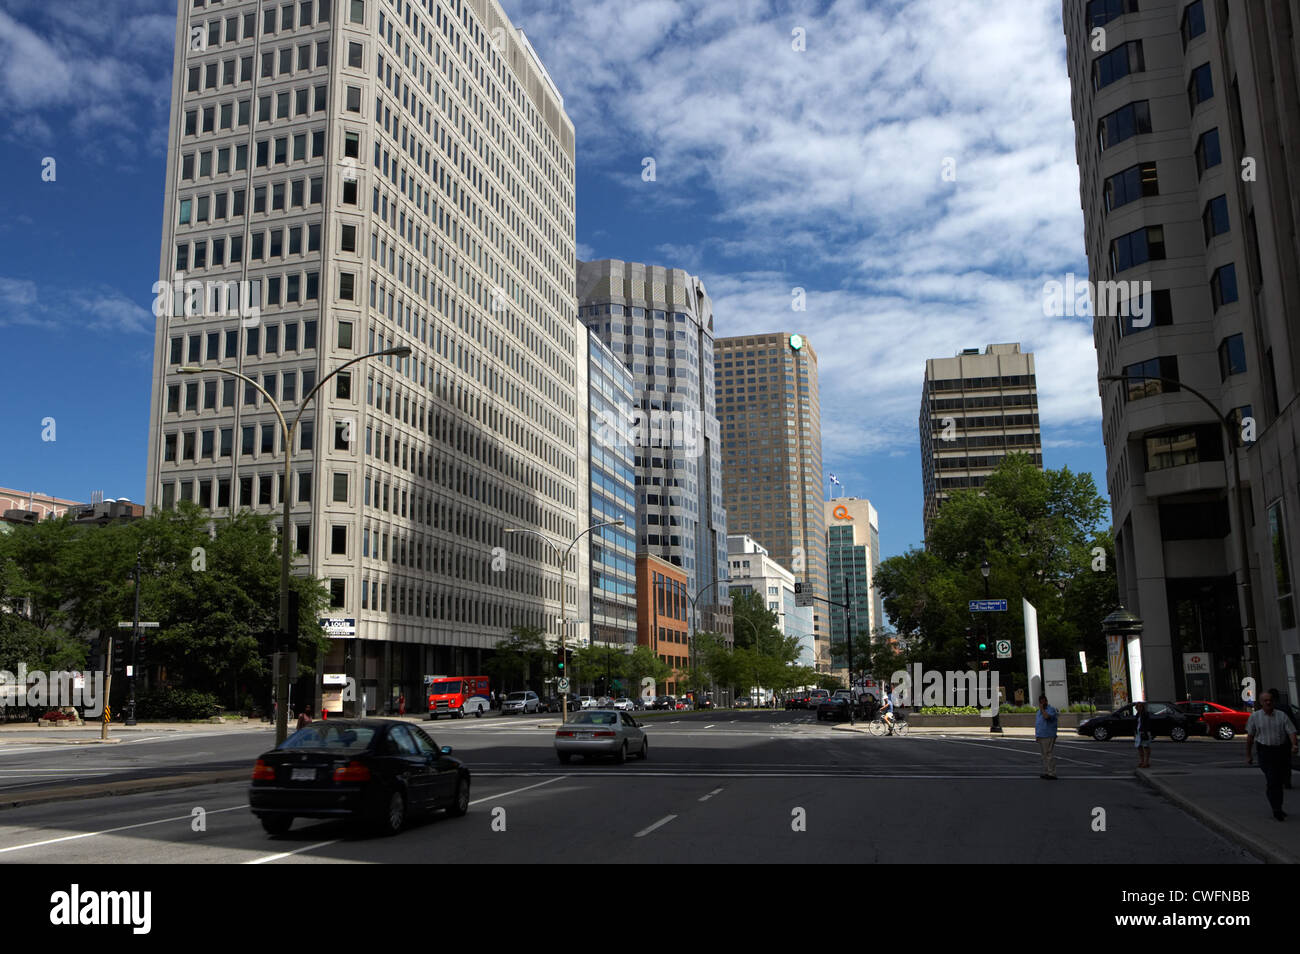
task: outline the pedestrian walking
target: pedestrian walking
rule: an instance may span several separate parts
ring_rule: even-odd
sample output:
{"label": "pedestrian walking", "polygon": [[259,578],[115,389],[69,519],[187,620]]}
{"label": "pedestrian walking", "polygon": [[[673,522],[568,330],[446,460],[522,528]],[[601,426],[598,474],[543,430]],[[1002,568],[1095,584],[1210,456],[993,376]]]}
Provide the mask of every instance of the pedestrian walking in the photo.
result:
{"label": "pedestrian walking", "polygon": [[1297,753],[1297,731],[1289,716],[1274,707],[1275,697],[1270,690],[1259,695],[1259,707],[1249,718],[1246,729],[1247,763],[1253,764],[1253,748],[1258,745],[1260,766],[1266,778],[1266,795],[1275,819],[1283,821],[1287,816],[1283,809],[1283,786],[1290,769],[1290,758]]}
{"label": "pedestrian walking", "polygon": [[300,730],[310,725],[313,721],[311,713],[311,707],[306,707],[299,715],[297,721],[297,728]]}
{"label": "pedestrian walking", "polygon": [[404,716],[406,711],[406,702],[404,694],[399,695],[398,704],[398,712],[399,716]]}
{"label": "pedestrian walking", "polygon": [[1135,745],[1139,754],[1138,768],[1150,768],[1152,733],[1150,718],[1145,701],[1138,701],[1135,705],[1137,719],[1135,729]]}
{"label": "pedestrian walking", "polygon": [[1046,780],[1056,780],[1056,760],[1054,752],[1058,731],[1059,722],[1057,709],[1049,705],[1047,697],[1043,694],[1039,696],[1035,727],[1035,736],[1039,746],[1043,762],[1043,772],[1040,777]]}

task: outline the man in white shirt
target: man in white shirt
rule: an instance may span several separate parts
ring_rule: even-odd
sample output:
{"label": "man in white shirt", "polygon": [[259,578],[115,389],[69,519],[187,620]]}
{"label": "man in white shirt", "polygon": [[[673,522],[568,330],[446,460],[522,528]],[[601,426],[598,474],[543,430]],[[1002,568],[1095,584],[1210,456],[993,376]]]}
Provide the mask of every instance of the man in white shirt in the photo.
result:
{"label": "man in white shirt", "polygon": [[1274,698],[1271,692],[1266,691],[1259,696],[1260,708],[1252,713],[1248,720],[1246,730],[1247,762],[1253,765],[1253,748],[1258,744],[1260,759],[1260,766],[1266,778],[1266,794],[1276,820],[1283,821],[1287,816],[1282,809],[1284,780],[1289,771],[1290,758],[1297,753],[1297,730],[1287,715],[1274,707]]}

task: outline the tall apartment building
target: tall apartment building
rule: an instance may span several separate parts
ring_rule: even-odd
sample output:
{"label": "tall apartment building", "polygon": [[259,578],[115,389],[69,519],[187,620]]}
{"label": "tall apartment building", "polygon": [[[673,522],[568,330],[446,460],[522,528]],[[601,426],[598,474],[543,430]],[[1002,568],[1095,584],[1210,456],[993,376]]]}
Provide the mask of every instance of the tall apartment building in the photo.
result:
{"label": "tall apartment building", "polygon": [[[517,624],[557,630],[560,568],[546,542],[506,527],[536,528],[555,542],[571,540],[585,518],[586,345],[577,326],[574,281],[574,133],[560,96],[532,48],[494,0],[311,0],[276,4],[246,0],[180,0],[178,6],[160,277],[181,287],[159,292],[148,463],[148,504],[152,510],[188,500],[217,514],[246,509],[278,516],[288,494],[295,570],[326,580],[338,636],[321,670],[356,677],[371,711],[402,692],[416,699],[424,674],[478,672],[485,652]],[[281,485],[286,449],[270,395],[297,424],[289,485]],[[569,607],[579,605],[581,554],[574,554],[567,573]],[[409,357],[368,358],[334,375],[350,359],[396,346],[412,349]]]}
{"label": "tall apartment building", "polygon": [[[1232,704],[1257,652],[1261,687],[1280,686],[1296,700],[1297,636],[1294,600],[1296,533],[1299,518],[1296,399],[1300,386],[1300,342],[1293,317],[1300,306],[1300,245],[1295,234],[1300,202],[1295,176],[1300,164],[1300,86],[1294,34],[1300,14],[1296,0],[1262,3],[1216,0],[1065,0],[1063,11],[1091,282],[1151,282],[1145,313],[1135,317],[1123,302],[1095,309],[1094,336],[1100,374],[1131,379],[1100,382],[1120,597],[1145,623],[1142,643],[1146,690],[1150,699],[1196,696]],[[1242,473],[1244,519],[1239,518],[1233,486],[1234,462]],[[1244,565],[1253,582],[1253,600],[1246,604],[1236,577]],[[1208,673],[1184,669],[1192,655],[1211,660]],[[1091,34],[1104,29],[1104,50],[1095,49]],[[1254,617],[1254,649],[1246,624]]]}
{"label": "tall apartment building", "polygon": [[[825,502],[825,518],[827,526],[827,574],[831,599],[850,604],[855,655],[863,643],[858,640],[870,640],[884,623],[882,595],[874,587],[876,570],[881,562],[878,513],[868,500],[854,497],[843,497]],[[829,637],[835,643],[845,642],[849,633],[848,617],[840,604],[829,606]],[[833,655],[832,673],[845,678],[848,673],[847,655]]]}
{"label": "tall apartment building", "polygon": [[[723,460],[723,501],[731,520],[761,543],[816,596],[827,597],[820,406],[817,355],[809,342],[799,334],[785,332],[718,338],[716,368],[719,422],[722,428]],[[813,608],[818,671],[829,672],[830,662],[825,603],[815,602]]]}
{"label": "tall apartment building", "polygon": [[728,535],[729,572],[732,583],[729,588],[732,594],[748,591],[756,593],[763,599],[765,607],[777,617],[777,625],[784,636],[798,638],[801,652],[797,665],[813,667],[816,662],[812,606],[797,606],[794,574],[774,560],[766,549],[749,535],[733,533]]}
{"label": "tall apartment building", "polygon": [[919,416],[923,478],[923,516],[926,535],[941,504],[956,489],[978,489],[1008,453],[1028,453],[1040,469],[1043,462],[1034,358],[1033,353],[1021,352],[1019,343],[989,344],[982,353],[976,348],[965,349],[953,358],[927,359]]}
{"label": "tall apartment building", "polygon": [[593,332],[588,331],[589,487],[591,525],[624,520],[624,526],[606,526],[590,532],[590,596],[589,635],[594,644],[618,647],[630,652],[637,643],[636,551],[637,547],[635,449],[615,422],[629,419],[639,395],[632,374]]}
{"label": "tall apartment building", "polygon": [[692,607],[699,630],[730,632],[725,582],[726,552],[726,516],[722,500],[721,467],[713,381],[714,349],[712,304],[700,280],[682,270],[614,260],[577,263],[579,318],[631,370],[638,392],[635,420],[627,422],[635,452],[637,488],[636,520],[638,553],[650,553],[684,569],[689,596],[701,605]]}

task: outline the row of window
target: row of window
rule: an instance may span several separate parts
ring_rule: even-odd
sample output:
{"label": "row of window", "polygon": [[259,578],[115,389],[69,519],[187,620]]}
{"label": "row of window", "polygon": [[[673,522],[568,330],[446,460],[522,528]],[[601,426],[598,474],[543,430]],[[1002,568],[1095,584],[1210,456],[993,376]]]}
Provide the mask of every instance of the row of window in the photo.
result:
{"label": "row of window", "polygon": [[[1134,401],[1165,393],[1174,393],[1180,389],[1177,356],[1158,356],[1124,367],[1123,374],[1129,380],[1124,394],[1127,401]],[[1239,333],[1225,337],[1219,344],[1218,351],[1221,380],[1247,372],[1247,364],[1243,334]]]}
{"label": "row of window", "polygon": [[[317,319],[310,319],[300,322],[275,323],[246,328],[245,355],[252,357],[266,357],[287,356],[314,350],[317,346]],[[203,343],[206,343],[206,360],[210,362],[237,358],[239,329],[226,329],[224,333],[224,349],[221,330],[172,336],[170,340],[169,363],[173,366],[196,365],[202,362]],[[340,347],[351,347],[351,322],[340,322]],[[348,345],[342,344],[344,326]],[[187,360],[181,361],[184,353]]]}
{"label": "row of window", "polygon": [[[997,377],[977,377],[953,379],[938,379],[930,382],[929,387],[931,391],[969,390],[1004,387],[1036,387],[1035,375],[1009,375]],[[1005,403],[1008,398],[1001,398]]]}
{"label": "row of window", "polygon": [[[170,414],[218,409],[218,379],[202,381],[202,396],[200,400],[200,382],[193,380],[180,384],[168,385],[165,410]],[[316,373],[314,368],[263,373],[261,386],[278,404],[296,403],[300,394],[305,398],[316,386]],[[220,408],[225,409],[235,407],[236,379],[232,377],[220,378]],[[245,381],[243,405],[256,407],[261,392]],[[336,449],[348,449],[347,440],[340,444],[336,439]],[[348,373],[344,372],[335,377],[336,383]]]}

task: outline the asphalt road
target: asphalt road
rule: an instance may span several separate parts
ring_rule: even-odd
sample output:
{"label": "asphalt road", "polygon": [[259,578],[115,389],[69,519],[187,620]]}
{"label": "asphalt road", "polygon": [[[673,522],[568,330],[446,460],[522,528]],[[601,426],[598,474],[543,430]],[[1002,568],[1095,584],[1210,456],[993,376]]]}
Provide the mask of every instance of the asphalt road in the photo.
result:
{"label": "asphalt road", "polygon": [[[166,863],[497,862],[813,862],[837,859],[865,863],[1249,863],[1255,860],[1134,780],[1132,745],[1062,737],[1058,746],[1059,782],[1043,782],[1034,740],[915,733],[903,739],[833,731],[804,712],[678,713],[646,721],[651,755],[647,762],[558,764],[550,732],[529,716],[424,724],[440,745],[450,745],[473,771],[472,808],[465,818],[434,817],[390,838],[355,835],[339,823],[298,820],[287,836],[269,838],[247,808],[246,781],[165,791],[29,805],[0,811],[0,863]],[[0,794],[31,785],[94,784],[127,772],[148,774],[247,765],[272,742],[269,728],[222,729],[159,734],[110,747],[0,745]],[[1161,765],[1208,766],[1239,762],[1237,745],[1197,740],[1159,746],[1155,757]]]}

